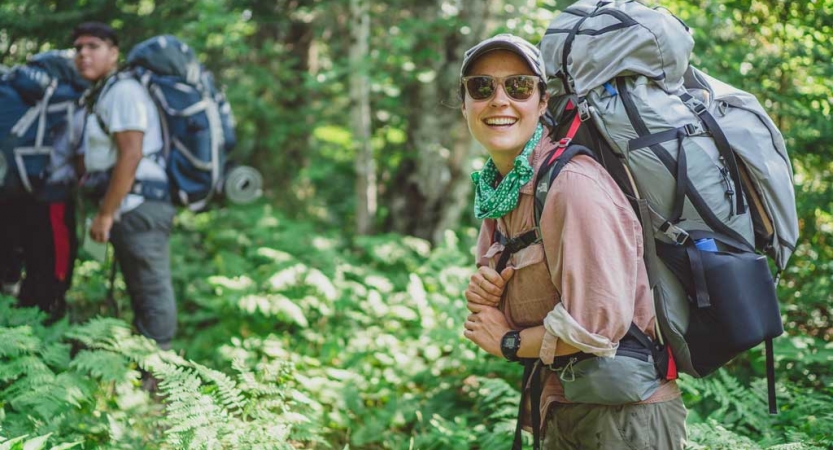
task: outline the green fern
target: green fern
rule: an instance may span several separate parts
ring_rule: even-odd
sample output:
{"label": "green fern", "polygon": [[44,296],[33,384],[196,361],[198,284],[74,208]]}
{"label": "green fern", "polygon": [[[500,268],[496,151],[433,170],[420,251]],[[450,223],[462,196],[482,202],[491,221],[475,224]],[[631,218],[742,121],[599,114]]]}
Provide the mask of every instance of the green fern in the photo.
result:
{"label": "green fern", "polygon": [[687,449],[692,450],[761,450],[760,446],[750,439],[744,436],[738,434],[722,426],[715,419],[710,419],[704,422],[687,425],[688,435]]}
{"label": "green fern", "polygon": [[[482,448],[510,448],[516,426],[518,409],[521,393],[502,378],[490,378],[478,377],[470,381],[477,385],[475,391],[476,410],[480,411],[489,419],[478,433],[478,442]],[[524,433],[525,438],[531,439]]]}
{"label": "green fern", "polygon": [[[6,440],[0,437],[0,450],[38,450],[47,449],[48,441],[52,433],[46,434],[46,435],[30,438],[26,435]],[[68,450],[80,446],[83,442],[71,442],[49,447],[50,450]]]}
{"label": "green fern", "polygon": [[[165,422],[170,426],[166,432],[166,444],[174,448],[199,449],[217,446],[224,448],[275,448],[288,450],[294,448],[287,442],[291,439],[292,423],[287,417],[281,417],[282,407],[275,411],[268,411],[263,407],[276,404],[271,397],[280,392],[265,386],[248,371],[241,375],[245,382],[241,387],[231,377],[190,361],[186,367],[164,363],[154,366],[154,375],[163,380],[159,385],[165,395],[167,405]],[[309,433],[299,437],[311,440],[315,438],[315,434]]]}
{"label": "green fern", "polygon": [[39,349],[41,344],[41,339],[33,335],[32,326],[21,326],[10,328],[0,328],[0,357],[13,357],[33,353]]}
{"label": "green fern", "polygon": [[46,364],[36,357],[32,356],[28,356],[23,358],[17,359],[8,364],[10,368],[10,373],[18,373],[19,377],[15,377],[15,382],[7,387],[0,393],[0,397],[8,399],[12,404],[21,395],[54,383],[55,375]]}
{"label": "green fern", "polygon": [[66,337],[80,342],[89,348],[114,349],[121,340],[130,339],[133,334],[128,324],[121,320],[107,317],[96,317],[83,324],[74,327],[66,333]]}
{"label": "green fern", "polygon": [[238,411],[243,408],[245,401],[242,392],[231,378],[224,374],[201,365],[195,365],[196,372],[205,380],[212,383],[216,386],[216,390],[212,393],[215,398],[219,399],[220,406],[230,412]]}
{"label": "green fern", "polygon": [[228,422],[229,414],[215,402],[211,395],[201,392],[203,384],[197,370],[189,367],[182,367],[166,364],[162,364],[154,368],[154,375],[162,379],[159,386],[165,394],[167,404],[165,421],[169,426],[166,432],[166,442],[175,448],[207,448],[214,443],[218,443],[221,430]]}
{"label": "green fern", "polygon": [[680,380],[679,384],[688,397],[695,399],[695,403],[703,402],[708,406],[702,409],[707,411],[706,419],[711,419],[728,427],[742,424],[751,431],[758,433],[762,433],[769,429],[768,409],[766,401],[766,395],[765,386],[754,384],[750,387],[743,384],[734,377],[725,369],[720,369],[717,373],[708,377],[697,379],[688,377]]}
{"label": "green fern", "polygon": [[52,342],[52,343],[43,345],[43,346],[39,352],[39,355],[43,362],[54,369],[59,370],[66,370],[69,366],[71,359],[70,353],[71,351],[71,344],[60,342]]}
{"label": "green fern", "polygon": [[20,308],[16,307],[17,299],[12,297],[4,296],[0,296],[0,327],[9,328],[14,328],[19,326],[37,324],[34,326],[39,326],[48,316],[38,308]]}
{"label": "green fern", "polygon": [[82,373],[88,374],[104,382],[119,382],[128,381],[136,378],[136,372],[129,367],[129,360],[123,355],[109,351],[99,350],[93,351],[81,350],[70,363],[70,367]]}

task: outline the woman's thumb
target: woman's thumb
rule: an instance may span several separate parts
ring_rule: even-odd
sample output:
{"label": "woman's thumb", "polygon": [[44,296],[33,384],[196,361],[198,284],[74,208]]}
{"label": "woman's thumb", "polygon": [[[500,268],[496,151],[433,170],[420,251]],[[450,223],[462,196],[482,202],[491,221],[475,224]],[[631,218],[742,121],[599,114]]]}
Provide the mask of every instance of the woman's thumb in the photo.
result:
{"label": "woman's thumb", "polygon": [[505,281],[508,281],[514,274],[515,269],[511,267],[507,267],[503,269],[503,270],[500,274],[501,278]]}

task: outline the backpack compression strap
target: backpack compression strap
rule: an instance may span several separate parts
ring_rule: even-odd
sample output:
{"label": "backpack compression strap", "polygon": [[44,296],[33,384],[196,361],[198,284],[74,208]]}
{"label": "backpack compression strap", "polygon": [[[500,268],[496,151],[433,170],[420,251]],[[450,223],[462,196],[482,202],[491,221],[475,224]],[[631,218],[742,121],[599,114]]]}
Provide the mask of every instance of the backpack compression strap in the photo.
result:
{"label": "backpack compression strap", "polygon": [[708,131],[710,131],[728,172],[731,178],[737,193],[728,188],[727,193],[735,195],[736,209],[736,214],[744,214],[746,211],[744,202],[743,187],[741,180],[740,173],[734,152],[726,136],[714,117],[705,105],[690,94],[686,93],[679,96],[683,103],[697,115],[703,122]]}

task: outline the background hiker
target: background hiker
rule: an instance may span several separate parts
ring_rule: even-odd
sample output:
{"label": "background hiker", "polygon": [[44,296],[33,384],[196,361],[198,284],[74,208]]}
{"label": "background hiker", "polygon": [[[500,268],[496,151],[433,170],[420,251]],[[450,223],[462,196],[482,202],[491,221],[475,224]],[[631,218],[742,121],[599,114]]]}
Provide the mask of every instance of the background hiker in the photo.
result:
{"label": "background hiker", "polygon": [[19,306],[36,306],[49,314],[50,322],[63,317],[66,311],[65,295],[71,283],[78,244],[76,229],[74,190],[77,180],[75,166],[84,114],[77,108],[78,100],[89,84],[76,73],[71,53],[66,51],[48,51],[32,57],[27,64],[15,67],[9,75],[0,80],[0,138],[2,142],[2,159],[5,163],[0,182],[0,279],[3,294],[19,296]]}
{"label": "background hiker", "polygon": [[135,316],[135,324],[140,333],[156,341],[160,348],[169,349],[176,330],[177,314],[170,272],[169,241],[175,209],[168,198],[145,198],[136,187],[139,183],[167,183],[167,177],[160,153],[163,145],[159,114],[151,98],[141,84],[131,77],[114,78],[119,57],[118,39],[114,30],[105,24],[92,22],[77,26],[72,35],[76,52],[76,64],[80,75],[95,84],[91,93],[84,139],[86,150],[84,161],[89,180],[105,179],[100,186],[85,186],[95,192],[99,206],[88,234],[96,242],[112,242],[117,261],[124,277]]}
{"label": "background hiker", "polygon": [[[644,263],[641,227],[627,199],[602,166],[589,156],[580,154],[567,163],[560,159],[554,163],[562,169],[548,191],[545,184],[539,231],[535,227],[535,181],[546,160],[582,149],[566,141],[550,140],[550,128],[543,123],[548,97],[545,89],[544,64],[537,47],[513,35],[499,35],[482,42],[466,52],[461,71],[462,111],[472,135],[490,155],[483,170],[472,175],[476,187],[475,213],[482,221],[476,252],[478,270],[473,274],[465,294],[471,314],[466,318],[464,336],[492,355],[525,363],[524,397],[534,406],[524,408],[518,423],[542,438],[543,448],[551,449],[644,447],[672,449],[683,448],[686,412],[676,382],[663,380],[651,362],[655,316]],[[517,431],[515,448],[520,448],[520,435]]]}

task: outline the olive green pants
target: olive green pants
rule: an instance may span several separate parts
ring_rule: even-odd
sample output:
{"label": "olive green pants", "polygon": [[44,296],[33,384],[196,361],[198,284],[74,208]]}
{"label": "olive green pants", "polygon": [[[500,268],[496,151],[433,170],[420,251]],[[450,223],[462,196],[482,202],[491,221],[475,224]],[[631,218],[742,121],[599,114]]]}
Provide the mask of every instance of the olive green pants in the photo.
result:
{"label": "olive green pants", "polygon": [[583,404],[555,404],[548,413],[546,430],[542,447],[548,450],[683,450],[686,435],[685,422],[687,412],[680,398],[669,401],[660,403],[611,406]]}

